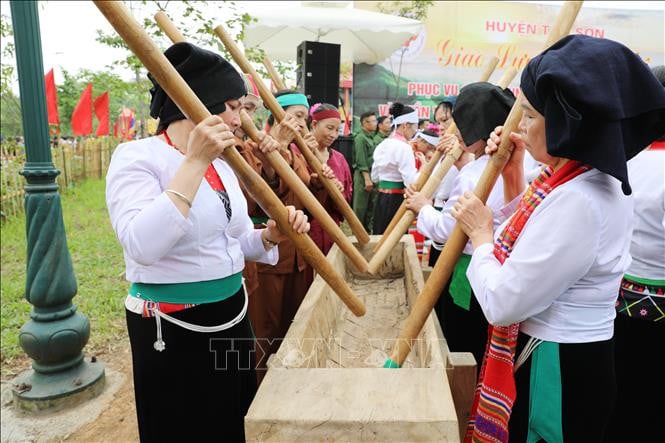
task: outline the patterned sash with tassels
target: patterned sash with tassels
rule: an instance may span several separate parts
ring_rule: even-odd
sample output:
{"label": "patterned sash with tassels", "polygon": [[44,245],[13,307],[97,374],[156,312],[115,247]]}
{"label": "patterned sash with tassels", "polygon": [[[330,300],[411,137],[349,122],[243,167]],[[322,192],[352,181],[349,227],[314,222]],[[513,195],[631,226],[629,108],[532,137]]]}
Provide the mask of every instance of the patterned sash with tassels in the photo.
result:
{"label": "patterned sash with tassels", "polygon": [[[519,324],[513,324],[505,327],[490,325],[488,329],[489,339],[484,356],[464,442],[509,442],[508,424],[516,395],[515,382],[513,372],[515,354],[519,329]],[[554,173],[551,167],[545,168],[531,184],[520,202],[516,211],[497,239],[494,245],[494,255],[502,265],[510,255],[514,244],[534,210],[552,190],[590,169],[590,167],[575,161],[569,161]]]}

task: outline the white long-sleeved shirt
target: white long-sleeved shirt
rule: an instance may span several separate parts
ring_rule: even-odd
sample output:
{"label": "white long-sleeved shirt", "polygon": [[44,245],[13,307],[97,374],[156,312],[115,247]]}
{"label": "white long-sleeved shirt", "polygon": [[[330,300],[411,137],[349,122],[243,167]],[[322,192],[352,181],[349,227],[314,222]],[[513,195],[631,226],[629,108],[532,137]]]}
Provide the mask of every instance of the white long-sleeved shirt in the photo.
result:
{"label": "white long-sleeved shirt", "polygon": [[654,280],[665,280],[665,150],[645,150],[628,162],[628,174],[634,197],[635,205],[635,211],[633,221],[633,233],[630,251],[633,260],[626,273],[632,276]]}
{"label": "white long-sleeved shirt", "polygon": [[[534,211],[514,245],[512,252],[502,266],[494,256],[492,244],[483,244],[474,250],[467,274],[475,295],[486,317],[491,324],[504,325],[521,322],[521,330],[532,337],[559,343],[580,343],[606,340],[612,337],[615,306],[621,279],[630,262],[629,251],[633,202],[631,196],[624,196],[617,180],[593,168],[553,190]],[[497,237],[507,222],[494,233]]]}
{"label": "white long-sleeved shirt", "polygon": [[223,183],[229,197],[232,215],[229,222],[221,199],[203,178],[186,219],[164,191],[184,160],[184,156],[157,137],[153,137],[119,145],[113,154],[107,175],[106,200],[112,226],[123,248],[126,267],[126,279],[132,282],[153,283],[182,283],[218,279],[243,271],[245,259],[276,265],[278,258],[277,247],[266,252],[260,237],[260,230],[255,230],[247,212],[247,204],[236,177],[228,164],[221,160],[215,160],[213,164]]}
{"label": "white long-sleeved shirt", "polygon": [[[444,204],[450,197],[451,193],[453,189],[454,183],[459,171],[455,166],[452,166],[448,172],[435,192],[434,197],[434,207],[442,208]],[[441,161],[446,157],[442,156]]]}
{"label": "white long-sleeved shirt", "polygon": [[403,137],[394,134],[381,142],[376,148],[373,155],[373,162],[371,170],[371,178],[374,183],[381,181],[403,182],[407,186],[416,181],[418,173],[415,166],[415,157],[412,148]]}
{"label": "white long-sleeved shirt", "polygon": [[[452,233],[456,221],[451,212],[454,205],[465,192],[474,190],[490,158],[487,154],[467,164],[460,170],[456,177],[448,199],[439,213],[432,206],[428,205],[422,208],[418,215],[417,222],[417,230],[435,242],[444,243]],[[504,219],[512,213],[505,213],[504,202],[503,179],[499,177],[485,204],[492,210],[494,219],[493,224],[495,230]],[[464,254],[472,255],[473,249],[470,240],[464,248]]]}

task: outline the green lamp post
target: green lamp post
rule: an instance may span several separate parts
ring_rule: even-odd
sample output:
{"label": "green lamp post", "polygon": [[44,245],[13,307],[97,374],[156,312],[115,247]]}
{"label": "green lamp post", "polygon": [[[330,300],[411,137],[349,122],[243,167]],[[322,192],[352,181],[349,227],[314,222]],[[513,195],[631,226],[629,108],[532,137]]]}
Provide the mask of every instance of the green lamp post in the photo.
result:
{"label": "green lamp post", "polygon": [[49,141],[38,10],[37,1],[11,1],[11,6],[26,153],[26,164],[21,173],[27,180],[25,202],[27,246],[26,298],[33,306],[29,320],[20,330],[19,341],[22,348],[33,360],[32,369],[20,374],[14,381],[14,402],[21,409],[30,410],[59,409],[95,396],[102,391],[105,379],[104,367],[100,362],[85,361],[82,350],[89,338],[90,326],[87,317],[78,312],[72,300],[78,289],[66,240],[60,197],[55,179],[59,172],[52,162]]}

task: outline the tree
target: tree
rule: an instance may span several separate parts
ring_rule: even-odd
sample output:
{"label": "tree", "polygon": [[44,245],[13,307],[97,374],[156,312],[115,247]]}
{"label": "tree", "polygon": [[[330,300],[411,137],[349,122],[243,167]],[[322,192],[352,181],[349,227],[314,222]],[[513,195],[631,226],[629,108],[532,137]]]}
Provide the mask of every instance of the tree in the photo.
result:
{"label": "tree", "polygon": [[[411,1],[385,1],[377,3],[377,7],[381,12],[406,18],[422,21],[427,17],[427,12],[434,2],[427,0],[413,0]],[[399,91],[401,80],[401,74],[404,55],[409,44],[405,44],[400,50],[400,56],[397,75],[393,66],[392,57],[389,58],[391,70],[393,76],[396,84],[395,101],[397,101],[399,96]]]}
{"label": "tree", "polygon": [[[167,13],[176,26],[190,42],[219,52],[228,60],[232,60],[231,56],[213,31],[218,22],[213,19],[214,15],[206,11],[211,6],[222,8],[229,13],[230,18],[224,22],[226,28],[237,42],[242,40],[245,27],[255,20],[248,13],[240,11],[234,1],[215,2],[211,3],[206,1],[184,1],[180,2],[160,1],[150,1],[142,0],[140,9],[136,9],[132,11],[156,44],[164,48],[168,47],[171,43],[152,18],[156,12],[161,10]],[[137,109],[139,118],[144,121],[147,117],[147,110],[145,106],[150,101],[149,90],[150,84],[138,80],[146,78],[146,72],[141,62],[129,49],[123,40],[115,34],[106,34],[98,29],[97,41],[105,45],[115,48],[122,48],[127,50],[127,55],[123,58],[113,62],[111,66],[120,66],[128,68],[135,73],[136,83],[135,95],[139,98]],[[261,76],[267,77],[267,73],[260,63],[265,55],[264,51],[257,48],[245,48],[245,54]],[[277,63],[276,68],[283,76],[291,65]],[[134,5],[130,1],[130,9]]]}
{"label": "tree", "polygon": [[0,73],[0,133],[4,136],[17,136],[22,134],[21,106],[18,97],[12,92],[12,84],[14,80],[15,66],[11,63],[14,59],[13,31],[10,18],[4,14],[0,16],[0,39],[3,45],[1,52]]}
{"label": "tree", "polygon": [[112,72],[95,72],[85,69],[73,74],[62,68],[64,80],[62,84],[57,86],[58,91],[59,113],[61,117],[61,134],[66,135],[71,134],[71,116],[83,90],[88,83],[93,82],[93,97],[96,97],[104,92],[109,91],[110,102],[109,106],[111,119],[119,114],[122,107],[126,106],[135,109],[139,109],[144,96],[135,91],[149,91],[150,83],[147,78],[140,79],[139,86],[134,82],[123,80],[119,75]]}

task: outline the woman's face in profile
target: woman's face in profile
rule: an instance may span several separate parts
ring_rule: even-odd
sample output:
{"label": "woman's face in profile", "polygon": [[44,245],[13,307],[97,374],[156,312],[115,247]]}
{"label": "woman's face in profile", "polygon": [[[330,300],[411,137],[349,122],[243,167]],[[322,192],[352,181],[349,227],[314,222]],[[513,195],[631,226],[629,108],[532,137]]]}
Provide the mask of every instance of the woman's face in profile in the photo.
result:
{"label": "woman's face in profile", "polygon": [[521,138],[525,141],[526,148],[536,161],[547,164],[552,164],[553,158],[547,152],[545,125],[545,121],[544,116],[534,109],[524,95],[521,106],[523,110],[523,114],[518,127],[520,132]]}
{"label": "woman's face in profile", "polygon": [[218,115],[224,122],[230,128],[231,132],[235,132],[241,125],[240,114],[240,110],[242,109],[242,105],[239,99],[231,100],[225,102],[226,110]]}

